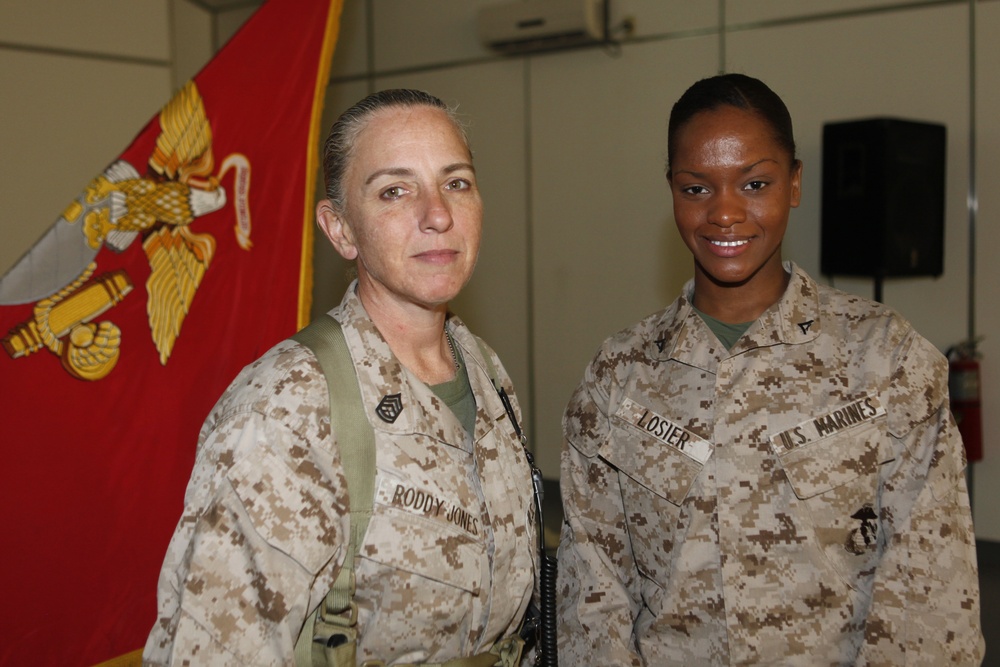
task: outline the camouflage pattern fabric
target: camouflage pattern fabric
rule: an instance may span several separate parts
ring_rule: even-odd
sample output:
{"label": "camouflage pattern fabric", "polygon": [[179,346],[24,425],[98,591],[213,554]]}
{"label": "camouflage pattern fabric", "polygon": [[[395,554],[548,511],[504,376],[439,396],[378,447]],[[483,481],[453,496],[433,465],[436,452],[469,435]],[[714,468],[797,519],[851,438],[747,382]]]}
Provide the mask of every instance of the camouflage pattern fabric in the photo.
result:
{"label": "camouflage pattern fabric", "polygon": [[822,286],[788,262],[791,281],[784,295],[727,351],[691,307],[693,280],[673,305],[605,341],[565,411],[562,490],[566,516],[559,552],[560,661],[575,665],[804,665],[979,665],[983,655],[976,556],[964,470],[964,450],[948,406],[946,359],[898,315],[881,305]]}
{"label": "camouflage pattern fabric", "polygon": [[[477,407],[475,434],[468,434],[448,407],[399,363],[363,309],[352,288],[331,315],[340,322],[358,371],[363,404],[375,433],[377,466],[373,517],[356,560],[359,660],[380,659],[388,664],[440,662],[488,650],[497,639],[516,631],[535,585],[536,547],[530,475],[523,451],[490,380],[477,340],[455,316],[446,323],[466,362]],[[349,522],[345,482],[330,417],[326,383],[314,355],[296,342],[284,341],[242,371],[219,401],[203,427],[183,513],[165,559],[158,588],[159,618],[146,644],[144,665],[294,665],[293,646],[307,613],[324,599],[344,558]],[[506,388],[511,384],[495,354],[492,359]]]}

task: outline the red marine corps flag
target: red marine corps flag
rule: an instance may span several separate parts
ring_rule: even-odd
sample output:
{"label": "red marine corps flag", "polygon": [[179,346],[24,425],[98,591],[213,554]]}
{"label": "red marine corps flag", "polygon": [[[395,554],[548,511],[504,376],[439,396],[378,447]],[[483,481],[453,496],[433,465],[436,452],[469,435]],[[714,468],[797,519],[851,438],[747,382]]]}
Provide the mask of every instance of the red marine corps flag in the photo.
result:
{"label": "red marine corps flag", "polygon": [[156,615],[156,584],[163,556],[182,509],[183,495],[192,467],[199,428],[217,398],[240,369],[307,321],[310,300],[313,199],[321,114],[342,0],[269,0],[204,69],[172,98],[127,148],[69,202],[56,202],[57,222],[0,281],[0,397],[3,450],[0,483],[3,545],[0,665],[136,665]]}

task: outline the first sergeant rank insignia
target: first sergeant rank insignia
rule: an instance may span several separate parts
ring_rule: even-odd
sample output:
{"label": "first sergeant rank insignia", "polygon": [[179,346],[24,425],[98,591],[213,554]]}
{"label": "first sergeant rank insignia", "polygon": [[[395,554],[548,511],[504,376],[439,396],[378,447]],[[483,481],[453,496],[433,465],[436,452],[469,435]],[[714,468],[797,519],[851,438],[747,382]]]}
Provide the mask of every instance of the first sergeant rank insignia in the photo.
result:
{"label": "first sergeant rank insignia", "polygon": [[385,422],[390,424],[394,423],[402,411],[403,406],[400,393],[388,395],[383,397],[375,409],[376,414]]}

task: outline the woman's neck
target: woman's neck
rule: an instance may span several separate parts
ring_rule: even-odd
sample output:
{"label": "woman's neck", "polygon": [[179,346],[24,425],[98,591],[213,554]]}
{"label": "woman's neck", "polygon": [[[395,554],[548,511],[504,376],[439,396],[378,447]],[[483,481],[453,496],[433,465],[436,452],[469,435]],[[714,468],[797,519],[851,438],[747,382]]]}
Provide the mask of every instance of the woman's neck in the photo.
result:
{"label": "woman's neck", "polygon": [[781,299],[790,279],[790,275],[780,266],[780,273],[769,275],[758,274],[742,284],[718,283],[696,266],[695,272],[694,305],[697,309],[715,319],[728,324],[737,324],[755,321],[761,314]]}
{"label": "woman's neck", "polygon": [[414,304],[402,304],[392,300],[381,299],[367,291],[359,290],[359,297],[366,311],[392,351],[402,364],[422,381],[430,385],[442,383],[454,378],[456,371],[455,359],[444,330],[444,324],[447,314],[447,303],[427,309]]}

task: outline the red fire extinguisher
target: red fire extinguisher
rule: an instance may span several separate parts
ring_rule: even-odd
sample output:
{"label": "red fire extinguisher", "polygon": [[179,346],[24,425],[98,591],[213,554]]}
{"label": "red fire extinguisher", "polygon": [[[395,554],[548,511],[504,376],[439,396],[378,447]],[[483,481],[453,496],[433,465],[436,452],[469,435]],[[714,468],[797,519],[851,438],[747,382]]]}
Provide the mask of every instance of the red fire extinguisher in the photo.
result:
{"label": "red fire extinguisher", "polygon": [[965,446],[967,459],[970,463],[983,459],[979,353],[976,347],[977,341],[971,340],[959,344],[949,349],[947,356],[949,360],[949,387],[951,407]]}

